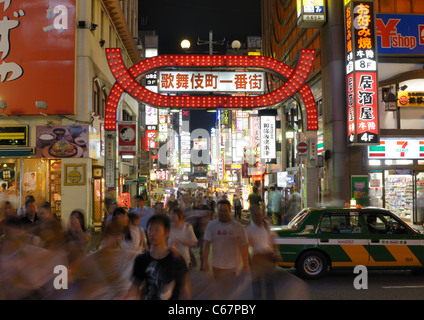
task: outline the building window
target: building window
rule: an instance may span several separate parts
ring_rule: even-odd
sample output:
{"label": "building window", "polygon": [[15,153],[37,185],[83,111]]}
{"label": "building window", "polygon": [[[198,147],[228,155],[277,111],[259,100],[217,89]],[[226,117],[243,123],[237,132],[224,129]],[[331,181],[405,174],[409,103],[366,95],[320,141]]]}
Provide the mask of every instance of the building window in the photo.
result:
{"label": "building window", "polygon": [[128,111],[124,110],[122,112],[122,120],[125,121],[132,121],[132,117],[130,113]]}
{"label": "building window", "polygon": [[100,116],[101,114],[101,104],[102,106],[101,97],[101,92],[99,83],[97,79],[97,78],[93,80],[93,93],[92,112]]}

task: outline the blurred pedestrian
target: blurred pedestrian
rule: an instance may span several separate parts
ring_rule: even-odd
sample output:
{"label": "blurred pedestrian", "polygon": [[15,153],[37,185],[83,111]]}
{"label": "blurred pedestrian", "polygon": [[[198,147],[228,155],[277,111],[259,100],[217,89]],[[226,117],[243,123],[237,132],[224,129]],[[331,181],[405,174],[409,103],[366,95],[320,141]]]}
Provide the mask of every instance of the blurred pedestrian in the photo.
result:
{"label": "blurred pedestrian", "polygon": [[131,236],[131,240],[132,238],[131,244],[128,248],[129,250],[133,250],[134,251],[138,254],[140,254],[148,250],[146,234],[143,228],[139,226],[139,222],[140,218],[137,214],[133,213],[129,213],[128,215],[129,221],[129,229]]}
{"label": "blurred pedestrian", "polygon": [[27,196],[26,196],[24,204],[22,207],[18,208],[17,212],[17,216],[21,218],[25,217],[26,215],[26,211],[25,209],[27,202],[33,202],[35,203],[36,201],[33,195],[29,195]]}
{"label": "blurred pedestrian", "polygon": [[170,214],[171,224],[170,233],[168,239],[168,246],[172,246],[176,248],[182,255],[188,267],[190,266],[190,255],[189,248],[198,245],[198,240],[194,233],[193,228],[190,224],[184,221],[183,211],[178,208],[173,208]]}
{"label": "blurred pedestrian", "polygon": [[287,219],[289,223],[301,210],[301,195],[298,193],[297,188],[293,187],[291,189],[291,193],[289,197],[289,202],[288,206],[289,206],[287,213]]}
{"label": "blurred pedestrian", "polygon": [[255,184],[252,188],[252,193],[250,193],[248,197],[249,207],[253,205],[262,206],[263,206],[263,201],[262,197],[259,192],[259,189]]}
{"label": "blurred pedestrian", "polygon": [[171,194],[169,199],[166,204],[166,209],[169,214],[173,208],[177,208],[179,205],[179,203],[177,199],[176,199],[174,194]]}
{"label": "blurred pedestrian", "polygon": [[0,223],[0,235],[1,237],[4,233],[4,229],[5,223],[7,218],[18,215],[17,214],[16,211],[13,207],[11,202],[7,200],[3,200],[0,207],[0,214],[1,218]]}
{"label": "blurred pedestrian", "polygon": [[241,219],[242,205],[241,200],[238,194],[236,194],[235,193],[233,202],[235,213],[235,217],[239,219]]}
{"label": "blurred pedestrian", "polygon": [[250,261],[252,280],[253,299],[256,300],[262,299],[262,286],[265,286],[266,298],[268,300],[274,300],[275,298],[274,280],[275,262],[281,260],[279,252],[274,248],[273,239],[273,234],[270,229],[267,221],[264,216],[263,211],[259,206],[254,205],[250,207],[251,224],[246,229],[246,231],[249,243],[252,249],[252,255]]}
{"label": "blurred pedestrian", "polygon": [[202,270],[208,271],[209,267],[208,261],[209,257],[210,246],[212,243],[212,264],[214,277],[216,278],[223,274],[235,277],[240,274],[241,270],[247,271],[249,266],[248,261],[248,241],[244,227],[239,222],[231,220],[231,203],[227,200],[220,200],[218,203],[218,218],[209,222],[206,227],[203,242],[204,242],[203,255],[203,263]]}
{"label": "blurred pedestrian", "polygon": [[0,264],[1,270],[0,275],[1,279],[0,294],[0,299],[19,300],[38,300],[43,298],[46,294],[45,286],[52,280],[53,272],[52,256],[50,252],[31,243],[32,237],[27,234],[24,228],[25,224],[21,218],[10,216],[5,222],[5,236],[0,241]]}
{"label": "blurred pedestrian", "polygon": [[66,248],[68,252],[68,260],[71,268],[71,272],[74,268],[77,268],[81,260],[86,256],[88,247],[91,240],[91,236],[90,231],[86,229],[85,222],[85,218],[84,214],[81,210],[77,209],[72,211],[70,215],[69,224],[68,228],[65,233],[65,242]]}
{"label": "blurred pedestrian", "polygon": [[146,201],[142,196],[138,195],[135,197],[136,203],[136,208],[130,211],[130,213],[134,213],[138,214],[140,218],[139,224],[140,228],[141,226],[146,233],[147,231],[147,222],[154,213],[155,215],[155,209],[146,205]]}
{"label": "blurred pedestrian", "polygon": [[111,197],[106,197],[104,200],[104,215],[101,228],[101,232],[105,230],[105,224],[111,220],[113,212],[117,206],[117,200]]}
{"label": "blurred pedestrian", "polygon": [[281,205],[281,201],[282,197],[280,191],[276,190],[274,186],[273,185],[270,189],[269,200],[271,204],[270,206],[271,210],[272,220],[274,225],[281,225],[282,223],[281,210],[280,212]]}
{"label": "blurred pedestrian", "polygon": [[133,263],[133,259],[129,260],[128,251],[121,247],[124,235],[122,227],[116,219],[106,225],[103,235],[102,248],[92,253],[82,260],[76,273],[74,283],[70,291],[74,294],[69,298],[88,300],[134,299],[136,296],[130,291],[132,284],[130,280]]}
{"label": "blurred pedestrian", "polygon": [[169,217],[163,214],[155,214],[149,220],[147,226],[147,234],[150,244],[150,250],[135,258],[132,277],[134,286],[141,298],[147,300],[161,300],[190,299],[190,294],[187,266],[182,256],[178,256],[171,252],[168,247],[166,241],[169,235],[171,225]]}
{"label": "blurred pedestrian", "polygon": [[64,236],[61,223],[59,219],[52,212],[50,203],[46,201],[41,204],[38,210],[39,222],[34,231],[34,234],[39,237],[41,242],[40,245],[44,248],[48,249],[59,248],[64,245]]}
{"label": "blurred pedestrian", "polygon": [[34,197],[32,196],[27,196],[25,202],[25,212],[22,218],[22,220],[26,226],[30,226],[39,221],[37,214],[36,201]]}

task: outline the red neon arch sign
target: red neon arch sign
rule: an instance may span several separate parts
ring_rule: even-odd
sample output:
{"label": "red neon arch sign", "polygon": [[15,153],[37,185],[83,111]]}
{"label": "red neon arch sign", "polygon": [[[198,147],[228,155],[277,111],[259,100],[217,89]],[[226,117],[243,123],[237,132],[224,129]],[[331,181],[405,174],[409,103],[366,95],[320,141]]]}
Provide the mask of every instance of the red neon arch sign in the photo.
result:
{"label": "red neon arch sign", "polygon": [[[287,99],[299,91],[306,108],[307,130],[318,130],[317,108],[313,95],[306,81],[312,69],[315,57],[315,50],[301,50],[299,61],[295,69],[277,60],[261,56],[183,55],[163,55],[143,60],[129,69],[127,69],[123,61],[120,49],[108,48],[106,52],[108,64],[116,81],[110,93],[106,104],[105,117],[105,130],[116,130],[116,112],[119,101],[124,91],[136,99],[150,105],[166,108],[170,107],[177,108],[260,108],[274,105]],[[171,96],[158,94],[147,89],[138,83],[136,79],[146,73],[165,67],[227,67],[262,68],[279,74],[288,80],[282,86],[275,90],[266,94],[257,96],[213,96],[209,97],[201,96]]]}

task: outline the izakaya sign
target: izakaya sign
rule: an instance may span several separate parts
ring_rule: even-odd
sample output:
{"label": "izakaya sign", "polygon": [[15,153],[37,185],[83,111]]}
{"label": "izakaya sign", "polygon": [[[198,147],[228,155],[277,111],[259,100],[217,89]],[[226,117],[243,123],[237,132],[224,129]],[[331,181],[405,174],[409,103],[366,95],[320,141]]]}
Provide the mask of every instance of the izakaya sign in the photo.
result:
{"label": "izakaya sign", "polygon": [[[109,95],[105,112],[105,130],[116,130],[116,114],[119,101],[124,92],[148,105],[164,108],[248,108],[262,108],[272,106],[286,100],[298,92],[303,100],[306,110],[307,130],[318,130],[317,108],[314,97],[306,81],[312,69],[315,58],[315,50],[301,49],[299,61],[295,69],[277,60],[261,56],[234,56],[226,55],[222,56],[214,55],[201,56],[191,55],[162,55],[143,60],[129,69],[127,69],[123,61],[120,49],[106,49],[107,61],[116,81]],[[149,90],[140,84],[137,79],[159,69],[174,68],[196,68],[209,70],[216,67],[223,68],[265,69],[280,75],[287,80],[282,86],[271,92],[264,94],[252,96],[244,95],[224,96],[166,95],[159,94]],[[251,90],[255,90],[260,86],[262,92],[264,86],[262,73],[240,74],[232,79],[234,86],[249,85]],[[206,73],[195,72],[192,77],[194,86],[206,85],[206,82],[200,82],[201,78],[209,74],[212,81],[218,80],[213,73]],[[189,85],[190,79],[184,74],[184,82],[179,82],[181,86]]]}
{"label": "izakaya sign", "polygon": [[375,146],[370,146],[368,151],[369,159],[424,159],[424,138],[419,139],[405,138],[381,138],[379,145]]}
{"label": "izakaya sign", "polygon": [[375,144],[379,142],[378,98],[377,67],[377,56],[375,36],[375,26],[374,1],[355,1],[345,0],[345,27],[346,49],[347,96],[348,116],[348,145],[356,145]]}

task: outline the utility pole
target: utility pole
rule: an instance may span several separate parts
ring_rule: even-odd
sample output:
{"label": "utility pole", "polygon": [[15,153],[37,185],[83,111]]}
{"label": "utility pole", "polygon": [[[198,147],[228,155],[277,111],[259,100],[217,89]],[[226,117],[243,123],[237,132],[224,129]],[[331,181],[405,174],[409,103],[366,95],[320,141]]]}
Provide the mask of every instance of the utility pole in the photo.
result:
{"label": "utility pole", "polygon": [[203,45],[208,44],[209,46],[209,55],[213,55],[213,45],[215,44],[220,45],[224,45],[225,41],[225,37],[223,40],[219,41],[213,41],[213,32],[211,29],[209,32],[209,39],[208,41],[202,40],[199,39],[201,38],[198,38],[197,45]]}

